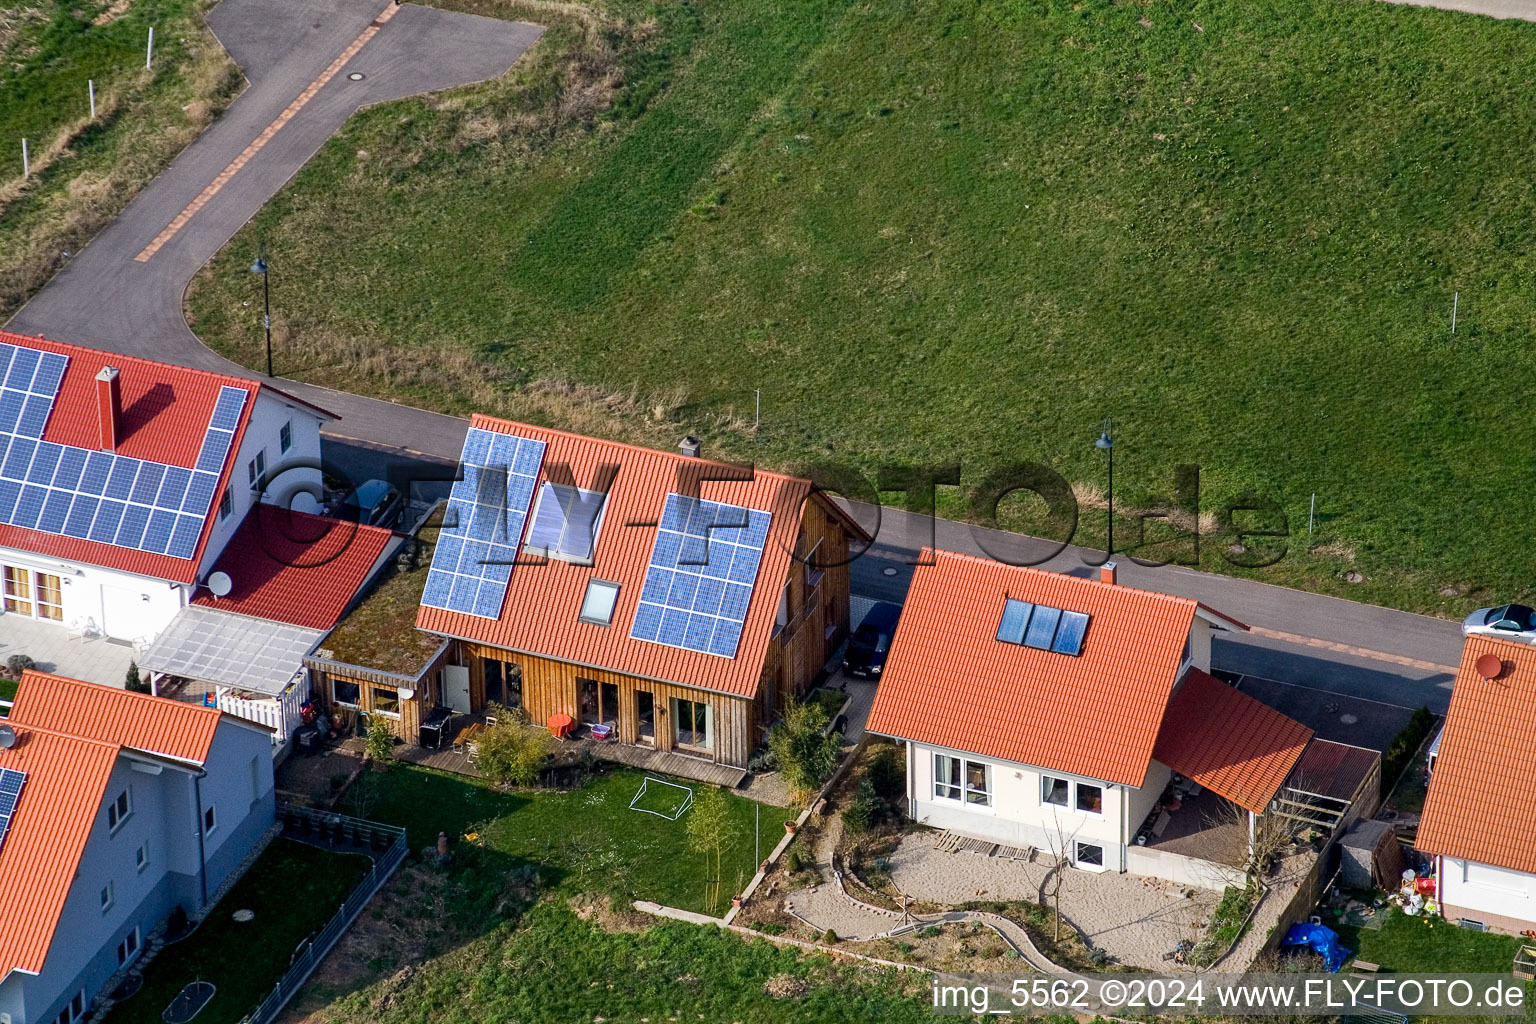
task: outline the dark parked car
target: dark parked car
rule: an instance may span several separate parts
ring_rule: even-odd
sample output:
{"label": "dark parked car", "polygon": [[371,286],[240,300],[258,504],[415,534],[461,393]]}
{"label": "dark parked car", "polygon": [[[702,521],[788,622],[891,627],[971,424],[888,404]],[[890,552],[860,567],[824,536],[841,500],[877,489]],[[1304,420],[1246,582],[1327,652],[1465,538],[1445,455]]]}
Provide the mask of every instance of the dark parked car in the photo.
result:
{"label": "dark parked car", "polygon": [[399,492],[385,480],[371,479],[360,485],[344,500],[346,518],[363,524],[391,529],[398,525],[404,510],[404,502]]}
{"label": "dark parked car", "polygon": [[879,678],[893,639],[900,612],[898,605],[881,602],[872,606],[849,640],[842,662],[843,671],[852,676],[864,678]]}

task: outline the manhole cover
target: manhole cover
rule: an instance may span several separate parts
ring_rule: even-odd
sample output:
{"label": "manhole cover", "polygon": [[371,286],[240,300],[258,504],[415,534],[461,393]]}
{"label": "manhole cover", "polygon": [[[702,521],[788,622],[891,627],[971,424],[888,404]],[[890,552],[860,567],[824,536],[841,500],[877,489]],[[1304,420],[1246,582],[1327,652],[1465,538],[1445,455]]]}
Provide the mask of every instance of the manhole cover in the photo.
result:
{"label": "manhole cover", "polygon": [[882,570],[882,574],[886,576],[893,576],[897,575],[898,571],[895,567],[887,567]]}
{"label": "manhole cover", "polygon": [[254,912],[249,909],[242,908],[234,912],[232,916],[233,920],[237,922],[244,923],[252,921],[255,916]]}
{"label": "manhole cover", "polygon": [[1346,713],[1340,716],[1340,723],[1347,725],[1354,725],[1359,721],[1358,717],[1352,714]]}
{"label": "manhole cover", "polygon": [[352,81],[361,81],[365,79],[365,74],[360,72],[353,72],[348,75],[348,79]]}

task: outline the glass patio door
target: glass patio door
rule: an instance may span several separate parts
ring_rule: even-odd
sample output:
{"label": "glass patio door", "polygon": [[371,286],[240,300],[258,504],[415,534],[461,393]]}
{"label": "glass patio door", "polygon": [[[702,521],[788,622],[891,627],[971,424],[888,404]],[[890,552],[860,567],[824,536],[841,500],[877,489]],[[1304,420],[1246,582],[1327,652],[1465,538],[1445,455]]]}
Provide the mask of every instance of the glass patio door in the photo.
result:
{"label": "glass patio door", "polygon": [[29,616],[33,616],[32,587],[32,574],[29,570],[5,565],[3,572],[4,604],[6,612]]}
{"label": "glass patio door", "polygon": [[36,608],[38,617],[62,622],[62,591],[60,577],[45,573],[36,573]]}
{"label": "glass patio door", "polygon": [[59,576],[12,566],[3,566],[3,596],[5,612],[58,621],[62,620],[62,584]]}

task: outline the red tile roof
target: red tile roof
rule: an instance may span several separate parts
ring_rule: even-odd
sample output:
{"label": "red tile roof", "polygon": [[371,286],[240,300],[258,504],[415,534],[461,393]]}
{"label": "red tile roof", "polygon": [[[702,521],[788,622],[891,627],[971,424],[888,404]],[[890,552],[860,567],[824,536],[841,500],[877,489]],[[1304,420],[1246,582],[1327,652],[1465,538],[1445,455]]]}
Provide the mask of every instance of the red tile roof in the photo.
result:
{"label": "red tile roof", "polygon": [[1196,668],[1190,668],[1170,700],[1152,753],[1156,760],[1253,813],[1263,813],[1302,756],[1313,734],[1311,729]]}
{"label": "red tile roof", "polygon": [[[119,368],[123,419],[118,454],[192,469],[222,386],[246,390],[248,397],[215,494],[223,494],[261,384],[254,381],[0,331],[0,342],[67,356],[68,365],[42,439],[97,451],[100,445],[96,375],[105,365]],[[209,510],[194,558],[183,559],[0,524],[0,545],[65,559],[185,583],[193,582],[213,523],[217,497]]]}
{"label": "red tile roof", "polygon": [[24,672],[9,719],[12,724],[33,726],[201,765],[206,760],[223,713],[213,709],[34,671]]}
{"label": "red tile roof", "polygon": [[[1536,874],[1536,750],[1531,741],[1536,732],[1536,647],[1490,637],[1470,636],[1466,642],[1417,834],[1416,847],[1426,852]],[[1502,661],[1502,673],[1487,680],[1475,668],[1479,658],[1490,653]]]}
{"label": "red tile roof", "polygon": [[[703,498],[771,512],[772,519],[737,653],[733,659],[630,638],[630,629],[667,494],[680,490],[679,480],[740,469],[711,461],[476,415],[472,427],[545,441],[544,469],[566,463],[579,484],[589,487],[603,465],[618,466],[603,515],[592,568],[556,560],[513,567],[500,621],[427,607],[420,608],[416,625],[421,629],[526,653],[746,697],[756,696],[781,592],[799,533],[802,506],[810,493],[809,481],[758,470],[751,481],[702,481],[698,492]],[[611,626],[603,627],[577,621],[589,578],[611,580],[621,585]],[[832,502],[817,498],[831,514],[844,518]]]}
{"label": "red tile roof", "polygon": [[0,981],[13,970],[41,972],[117,757],[124,748],[200,764],[207,758],[221,715],[217,711],[32,671],[23,674],[8,721],[19,739],[11,749],[0,749],[0,766],[28,774],[9,832],[0,848],[0,892],[21,897],[9,899],[0,931]]}
{"label": "red tile roof", "polygon": [[[1198,603],[1193,600],[926,548],[914,577],[867,725],[873,732],[1132,786],[1143,783]],[[995,640],[1007,597],[1091,614],[1080,657],[1044,651]]]}
{"label": "red tile roof", "polygon": [[252,508],[223,551],[213,569],[228,574],[234,587],[226,597],[216,598],[204,588],[192,603],[324,631],[334,626],[371,573],[394,534],[389,530],[290,510],[278,506],[259,504]]}
{"label": "red tile roof", "polygon": [[36,974],[41,971],[119,752],[117,745],[17,724],[18,742],[12,749],[0,749],[0,767],[21,771],[27,775],[14,820],[0,850],[0,891],[8,895],[3,926],[0,930],[0,982],[14,969]]}

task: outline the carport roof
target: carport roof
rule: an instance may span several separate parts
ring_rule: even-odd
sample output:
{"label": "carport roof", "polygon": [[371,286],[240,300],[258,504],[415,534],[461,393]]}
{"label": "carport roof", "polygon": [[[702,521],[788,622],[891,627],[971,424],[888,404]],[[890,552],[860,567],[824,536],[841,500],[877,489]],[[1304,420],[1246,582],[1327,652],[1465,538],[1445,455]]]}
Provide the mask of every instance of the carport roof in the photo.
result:
{"label": "carport roof", "polygon": [[139,660],[146,670],[273,696],[281,695],[302,667],[302,657],[313,648],[324,631],[192,605],[184,608]]}
{"label": "carport roof", "polygon": [[1255,814],[1263,812],[1299,761],[1313,736],[1311,729],[1196,668],[1190,668],[1170,700],[1154,747],[1154,759]]}

